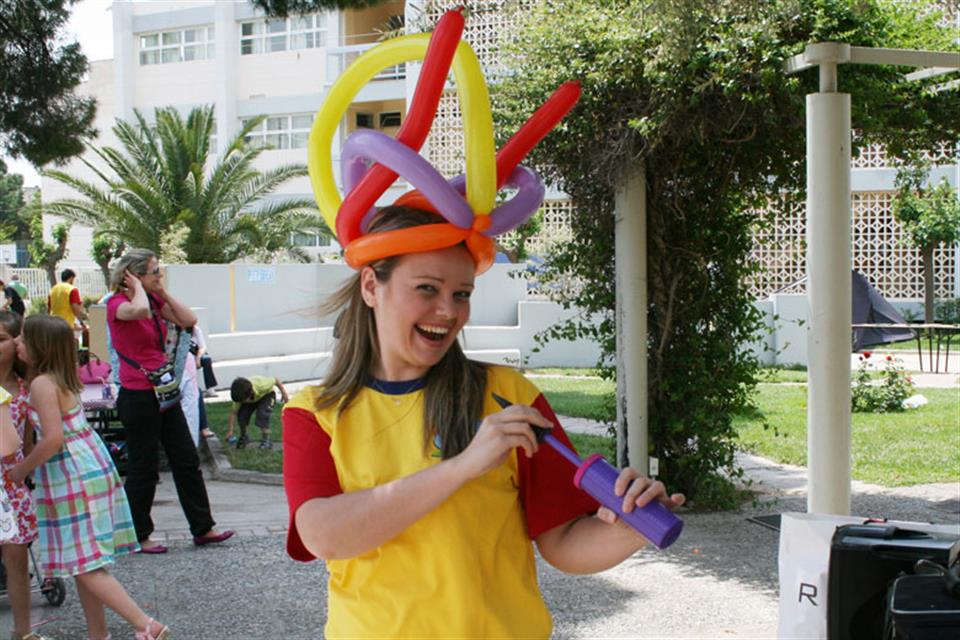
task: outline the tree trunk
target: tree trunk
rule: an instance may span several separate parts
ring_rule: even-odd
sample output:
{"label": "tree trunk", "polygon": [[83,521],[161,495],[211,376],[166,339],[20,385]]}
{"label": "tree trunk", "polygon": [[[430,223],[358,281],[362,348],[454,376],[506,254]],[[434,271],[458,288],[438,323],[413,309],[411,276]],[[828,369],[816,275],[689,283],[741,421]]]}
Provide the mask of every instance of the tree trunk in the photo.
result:
{"label": "tree trunk", "polygon": [[930,323],[935,322],[934,313],[934,270],[933,259],[934,245],[925,245],[922,249],[923,274],[924,282],[924,318],[926,323]]}

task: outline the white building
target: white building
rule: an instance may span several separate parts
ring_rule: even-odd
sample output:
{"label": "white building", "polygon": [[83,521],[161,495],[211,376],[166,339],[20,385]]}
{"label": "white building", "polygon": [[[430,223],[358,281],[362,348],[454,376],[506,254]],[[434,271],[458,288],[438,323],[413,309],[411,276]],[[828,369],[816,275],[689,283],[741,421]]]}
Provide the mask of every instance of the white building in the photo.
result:
{"label": "white building", "polygon": [[[134,108],[152,120],[154,108],[172,106],[185,114],[199,105],[215,105],[217,141],[229,140],[248,118],[268,115],[253,136],[275,147],[263,153],[257,165],[263,171],[286,163],[306,163],[306,144],[313,118],[328,90],[346,64],[377,42],[379,30],[394,16],[404,16],[404,1],[394,1],[363,11],[332,12],[285,19],[266,19],[246,0],[189,0],[138,2],[118,0],[112,4],[114,59],[94,62],[80,92],[97,97],[97,146],[119,146],[111,131],[116,118],[133,119]],[[345,136],[359,126],[377,128],[394,134],[403,118],[408,89],[404,64],[385,71],[361,90],[342,123],[333,147],[339,149]],[[71,233],[69,263],[78,266],[95,266],[89,254],[92,231],[75,225]],[[68,187],[46,177],[42,183],[43,197],[49,201],[73,195]],[[311,191],[307,177],[288,182],[279,194],[309,195]],[[77,159],[64,169],[73,175],[93,179],[93,172]],[[407,188],[398,184],[383,198],[391,201]],[[49,216],[44,222],[46,234],[59,220]]]}

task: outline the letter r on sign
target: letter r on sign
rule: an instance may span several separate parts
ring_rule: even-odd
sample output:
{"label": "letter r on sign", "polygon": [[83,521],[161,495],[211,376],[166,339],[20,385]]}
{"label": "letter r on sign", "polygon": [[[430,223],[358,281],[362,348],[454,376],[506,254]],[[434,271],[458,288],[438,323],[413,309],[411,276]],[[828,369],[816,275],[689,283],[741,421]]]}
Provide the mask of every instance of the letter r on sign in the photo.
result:
{"label": "letter r on sign", "polygon": [[808,598],[813,606],[818,606],[815,600],[818,591],[816,585],[805,583],[801,583],[798,599],[800,603],[804,597]]}

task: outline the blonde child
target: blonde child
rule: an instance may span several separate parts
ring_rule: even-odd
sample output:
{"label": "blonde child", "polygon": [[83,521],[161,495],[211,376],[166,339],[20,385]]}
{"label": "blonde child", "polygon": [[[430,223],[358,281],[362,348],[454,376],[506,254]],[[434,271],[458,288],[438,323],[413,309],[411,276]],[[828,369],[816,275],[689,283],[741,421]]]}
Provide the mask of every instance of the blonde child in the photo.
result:
{"label": "blonde child", "polygon": [[22,377],[22,364],[17,361],[15,341],[21,330],[21,319],[17,314],[6,311],[0,311],[0,414],[0,491],[4,492],[15,517],[15,531],[3,537],[2,556],[7,576],[6,587],[14,621],[13,638],[21,640],[43,640],[37,634],[31,633],[30,598],[30,578],[28,568],[28,545],[37,538],[37,522],[30,490],[21,482],[14,482],[10,472],[31,450],[32,430],[26,418],[26,403],[27,389]]}
{"label": "blonde child", "polygon": [[16,339],[17,355],[28,369],[30,420],[39,433],[39,439],[32,452],[12,470],[13,481],[20,482],[34,469],[38,471],[35,497],[38,519],[43,574],[49,576],[74,577],[86,620],[88,637],[95,640],[109,639],[104,609],[107,605],[134,627],[136,640],[159,640],[171,637],[168,628],[147,616],[106,568],[115,561],[116,556],[138,550],[129,507],[116,470],[103,443],[87,424],[79,397],[82,386],[76,372],[77,353],[71,328],[58,316],[36,315],[25,319],[22,334]]}

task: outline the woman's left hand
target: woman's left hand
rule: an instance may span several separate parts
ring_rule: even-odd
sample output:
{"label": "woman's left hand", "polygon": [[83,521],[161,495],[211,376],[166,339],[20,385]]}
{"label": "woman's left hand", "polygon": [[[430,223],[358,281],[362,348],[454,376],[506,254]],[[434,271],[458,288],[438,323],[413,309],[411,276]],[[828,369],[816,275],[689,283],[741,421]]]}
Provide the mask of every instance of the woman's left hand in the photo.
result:
{"label": "woman's left hand", "polygon": [[[618,496],[623,496],[622,511],[629,513],[635,508],[645,506],[654,500],[658,500],[671,509],[681,506],[685,501],[685,495],[678,493],[668,495],[663,483],[640,475],[635,469],[627,467],[622,469],[614,485],[614,493]],[[614,524],[618,522],[618,518],[615,512],[605,507],[601,506],[596,514],[599,519],[609,524]]]}

